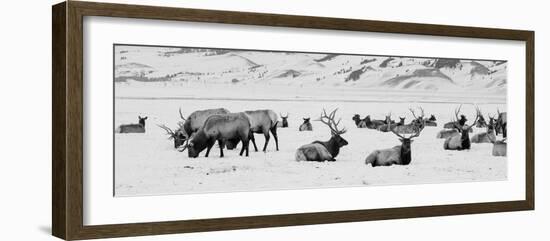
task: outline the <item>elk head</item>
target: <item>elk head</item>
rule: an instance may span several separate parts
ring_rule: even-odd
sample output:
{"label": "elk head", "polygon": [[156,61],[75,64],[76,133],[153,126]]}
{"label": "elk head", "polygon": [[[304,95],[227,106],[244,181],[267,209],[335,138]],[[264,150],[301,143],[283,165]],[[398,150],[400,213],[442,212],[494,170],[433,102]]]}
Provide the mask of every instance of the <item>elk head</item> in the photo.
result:
{"label": "elk head", "polygon": [[476,114],[478,118],[478,119],[475,124],[478,127],[486,127],[487,125],[487,124],[480,110],[478,109],[477,108],[477,112]]}
{"label": "elk head", "polygon": [[288,119],[287,121],[288,117],[288,111],[286,115],[287,116],[284,116],[280,113],[279,113],[282,119],[282,127],[288,127]]}
{"label": "elk head", "polygon": [[[480,116],[476,114],[476,118],[475,119],[470,126],[465,124],[466,119],[464,115],[461,115],[461,117],[460,121],[454,123],[456,129],[460,132],[461,132],[461,139],[463,143],[469,142],[469,133],[473,126],[475,126],[477,121],[479,117]],[[459,116],[461,105],[459,108],[455,110],[455,116],[458,121],[458,114]],[[476,113],[480,112],[479,108],[476,107]],[[462,119],[462,117],[465,121],[461,123]],[[465,148],[464,145],[463,148]]]}
{"label": "elk head", "polygon": [[416,115],[413,109],[411,108],[409,108],[409,110],[412,114],[414,118],[412,122],[423,127],[425,123],[424,118],[425,115],[424,111],[422,107],[417,107],[419,108],[421,112],[420,116],[416,116]]}
{"label": "elk head", "polygon": [[323,109],[323,112],[318,120],[319,121],[328,126],[330,130],[332,135],[331,140],[336,142],[339,148],[340,147],[347,145],[348,143],[345,139],[340,136],[345,133],[346,133],[347,130],[345,128],[341,129],[337,128],[341,121],[341,118],[337,121],[334,120],[336,112],[338,109],[337,107],[336,109],[331,112],[328,116],[325,109]]}
{"label": "elk head", "polygon": [[180,129],[176,131],[175,132],[166,126],[164,125],[158,125],[158,126],[166,131],[169,136],[169,139],[173,139],[174,141],[174,148],[178,148],[179,146],[184,145],[187,139],[187,137],[183,132],[181,127],[180,125]]}
{"label": "elk head", "polygon": [[404,125],[405,123],[405,121],[406,117],[399,117],[400,120],[398,124],[400,125]]}
{"label": "elk head", "polygon": [[188,150],[188,157],[195,158],[207,147],[208,138],[203,130],[199,130],[199,131],[195,133],[188,139],[187,144],[183,145],[183,149],[177,150],[181,152]]}
{"label": "elk head", "polygon": [[423,119],[421,124],[419,128],[411,135],[407,137],[406,137],[395,131],[395,129],[391,129],[391,132],[397,136],[402,144],[401,147],[400,159],[402,163],[400,164],[408,165],[411,161],[411,143],[414,141],[411,139],[418,137],[421,133],[425,126]]}
{"label": "elk head", "polygon": [[143,127],[145,127],[145,120],[149,119],[148,118],[147,116],[144,117],[138,116],[139,121],[138,123]]}
{"label": "elk head", "polygon": [[432,114],[428,120],[431,121],[436,121],[436,117]]}

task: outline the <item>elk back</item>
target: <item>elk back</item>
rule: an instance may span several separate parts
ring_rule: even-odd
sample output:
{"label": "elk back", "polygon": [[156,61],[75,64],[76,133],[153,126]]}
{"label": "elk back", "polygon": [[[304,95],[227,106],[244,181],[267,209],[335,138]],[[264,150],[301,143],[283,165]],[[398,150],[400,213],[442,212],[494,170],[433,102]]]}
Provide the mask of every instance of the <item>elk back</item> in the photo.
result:
{"label": "elk back", "polygon": [[329,151],[326,149],[324,145],[317,143],[310,143],[312,144],[308,144],[304,145],[297,149],[295,156],[296,161],[317,161],[319,162],[333,160],[333,158]]}
{"label": "elk back", "polygon": [[213,115],[218,115],[231,113],[226,109],[224,108],[218,108],[216,109],[210,109],[194,111],[195,112],[191,113],[185,121],[183,126],[184,130],[188,135],[189,136],[200,129],[208,118]]}

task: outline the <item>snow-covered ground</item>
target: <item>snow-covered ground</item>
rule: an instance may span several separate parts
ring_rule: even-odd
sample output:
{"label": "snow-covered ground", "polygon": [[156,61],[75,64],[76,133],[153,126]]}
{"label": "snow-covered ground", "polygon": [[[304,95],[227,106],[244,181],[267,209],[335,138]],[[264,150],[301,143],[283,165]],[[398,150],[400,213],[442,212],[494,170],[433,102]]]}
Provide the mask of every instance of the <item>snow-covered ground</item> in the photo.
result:
{"label": "snow-covered ground", "polygon": [[[138,115],[148,115],[146,134],[115,134],[115,195],[120,196],[153,195],[266,190],[409,184],[506,180],[507,173],[507,157],[492,157],[491,152],[492,144],[473,144],[472,149],[465,151],[444,151],[442,139],[436,139],[436,134],[442,127],[426,127],[420,137],[416,138],[412,146],[413,161],[409,166],[373,167],[363,164],[367,155],[377,149],[392,147],[401,143],[394,134],[356,128],[351,118],[355,114],[381,119],[391,110],[393,119],[405,115],[410,122],[412,116],[407,108],[423,107],[427,115],[434,114],[440,126],[451,119],[457,103],[464,103],[461,112],[473,120],[475,112],[474,103],[485,113],[495,114],[497,109],[506,110],[505,96],[491,95],[441,93],[374,91],[347,88],[327,90],[290,87],[251,85],[235,87],[231,85],[172,85],[168,83],[143,83],[132,85],[117,82],[115,105],[115,125],[126,123],[136,123]],[[186,152],[180,153],[173,148],[173,143],[156,124],[165,124],[173,128],[179,120],[178,110],[181,106],[184,115],[200,109],[224,107],[233,112],[257,109],[272,109],[278,113],[288,114],[290,128],[278,128],[280,151],[275,151],[275,144],[272,137],[266,152],[251,152],[249,157],[240,157],[237,151],[225,151],[225,158],[219,158],[219,148],[213,147],[209,158],[204,158],[204,152],[196,159],[189,159]],[[313,121],[313,132],[301,132],[297,130],[304,117],[317,118],[323,108],[330,110],[338,108],[337,116],[342,118],[342,123],[349,131],[342,136],[350,143],[341,150],[336,162],[298,162],[294,160],[295,150],[300,146],[316,140],[327,140],[331,137],[328,129],[319,122]],[[256,143],[261,148],[264,142],[263,136],[256,135]],[[475,133],[485,130],[474,128]]]}
{"label": "snow-covered ground", "polygon": [[[114,49],[115,67],[115,125],[137,122],[137,115],[148,116],[145,134],[115,134],[115,195],[120,196],[150,195],[337,187],[506,180],[507,174],[507,158],[491,156],[492,144],[475,144],[467,151],[443,151],[443,140],[435,137],[443,123],[450,121],[454,115],[453,110],[460,104],[464,104],[462,111],[472,121],[475,117],[475,105],[479,106],[486,115],[506,110],[507,62],[502,60],[461,60],[453,59],[282,52],[212,49],[151,47],[116,45]],[[251,152],[249,157],[239,157],[237,151],[225,151],[226,158],[219,158],[219,148],[213,147],[209,158],[204,158],[204,152],[194,160],[173,149],[173,143],[156,124],[164,124],[175,129],[179,120],[178,108],[187,116],[195,110],[225,107],[233,112],[258,109],[271,109],[278,113],[288,114],[290,127],[278,129],[280,151],[276,151],[272,137],[267,152]],[[403,115],[409,123],[412,117],[407,109],[422,106],[428,115],[435,114],[440,127],[427,127],[412,145],[413,160],[409,166],[373,167],[364,165],[365,157],[374,150],[392,147],[401,143],[394,134],[356,128],[352,120],[354,113],[380,120],[391,111],[394,120]],[[337,114],[348,131],[343,137],[350,143],[341,150],[336,162],[317,163],[295,162],[295,149],[316,140],[328,140],[331,132],[319,122],[313,121],[313,132],[298,132],[303,117],[318,118],[323,108],[329,110],[340,108]],[[256,143],[263,148],[264,137],[256,134]],[[475,129],[476,133],[485,130]]]}

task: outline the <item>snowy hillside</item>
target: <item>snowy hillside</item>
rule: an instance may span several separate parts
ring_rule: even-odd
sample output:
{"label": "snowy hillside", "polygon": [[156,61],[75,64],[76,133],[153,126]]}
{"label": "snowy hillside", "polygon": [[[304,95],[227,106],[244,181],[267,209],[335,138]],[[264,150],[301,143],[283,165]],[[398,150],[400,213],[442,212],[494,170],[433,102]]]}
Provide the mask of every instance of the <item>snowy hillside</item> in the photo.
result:
{"label": "snowy hillside", "polygon": [[116,45],[115,50],[115,81],[119,83],[154,82],[226,84],[239,85],[275,85],[297,87],[357,87],[369,89],[382,89],[436,92],[440,91],[467,92],[471,91],[506,95],[506,61],[482,61],[424,58],[348,55],[298,53],[186,48],[170,48],[127,46]]}

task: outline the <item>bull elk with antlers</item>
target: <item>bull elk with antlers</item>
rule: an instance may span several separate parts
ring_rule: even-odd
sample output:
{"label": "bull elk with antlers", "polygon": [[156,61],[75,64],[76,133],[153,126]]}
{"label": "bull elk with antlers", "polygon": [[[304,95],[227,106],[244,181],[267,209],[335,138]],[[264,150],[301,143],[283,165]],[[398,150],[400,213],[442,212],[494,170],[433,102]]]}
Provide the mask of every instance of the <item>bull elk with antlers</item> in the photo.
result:
{"label": "bull elk with antlers", "polygon": [[486,123],[487,130],[484,132],[476,134],[471,138],[471,142],[474,143],[492,143],[492,139],[493,140],[496,138],[495,131],[495,120],[493,116],[489,116],[490,121],[487,125]]}
{"label": "bull elk with antlers", "polygon": [[314,141],[313,143],[304,145],[297,149],[295,156],[296,161],[316,161],[320,162],[327,161],[336,161],[335,157],[339,154],[340,148],[341,148],[349,143],[340,136],[345,133],[347,129],[339,129],[338,126],[340,124],[341,118],[337,121],[334,120],[337,109],[335,109],[328,115],[324,109],[323,112],[318,120],[329,127],[332,137],[327,141]]}
{"label": "bull elk with antlers", "polygon": [[415,131],[411,136],[407,137],[400,134],[393,129],[391,131],[398,137],[402,144],[391,148],[373,151],[365,160],[365,164],[370,164],[374,167],[379,166],[403,165],[408,165],[412,162],[411,147],[412,139],[420,135],[425,125],[423,123],[420,128]]}
{"label": "bull elk with antlers", "polygon": [[[455,127],[458,131],[458,132],[462,134],[449,137],[446,139],[443,146],[445,150],[463,150],[470,149],[471,145],[471,141],[469,135],[469,133],[475,125],[479,116],[477,114],[475,119],[470,126],[465,123],[463,125],[459,125],[459,123],[455,122]],[[460,111],[460,106],[455,112],[455,116],[458,120],[458,115]],[[480,112],[478,108],[476,108],[476,112]]]}

